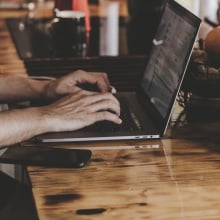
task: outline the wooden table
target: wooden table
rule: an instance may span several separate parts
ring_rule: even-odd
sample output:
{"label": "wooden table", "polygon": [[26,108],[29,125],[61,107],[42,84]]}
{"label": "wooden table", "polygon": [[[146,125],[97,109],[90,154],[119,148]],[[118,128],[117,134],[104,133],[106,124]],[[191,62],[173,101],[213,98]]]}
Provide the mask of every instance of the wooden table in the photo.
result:
{"label": "wooden table", "polygon": [[[174,119],[179,113],[176,108],[170,125],[165,137],[161,140],[149,141],[128,141],[108,142],[78,143],[54,145],[58,147],[91,149],[93,155],[88,165],[81,169],[65,169],[34,167],[28,167],[27,171],[32,187],[33,196],[38,214],[40,220],[68,220],[73,219],[77,220],[120,219],[132,220],[161,219],[208,219],[220,219],[220,176],[219,172],[220,166],[219,160],[220,154],[220,121],[207,121],[176,123]],[[27,74],[23,63],[18,57],[12,41],[3,20],[7,16],[17,16],[24,12],[0,12],[0,66],[1,72],[13,74]]]}
{"label": "wooden table", "polygon": [[33,194],[40,219],[46,220],[53,219],[139,219],[219,219],[220,215],[219,207],[220,203],[219,198],[220,193],[219,154],[219,147],[220,141],[219,134],[220,122],[211,124],[197,124],[189,125],[169,130],[167,137],[160,141],[149,141],[135,142],[131,141],[123,142],[108,142],[84,144],[77,144],[63,145],[63,147],[76,148],[84,148],[91,149],[93,154],[89,164],[85,167],[81,169],[61,169],[28,167],[28,172],[32,185]]}

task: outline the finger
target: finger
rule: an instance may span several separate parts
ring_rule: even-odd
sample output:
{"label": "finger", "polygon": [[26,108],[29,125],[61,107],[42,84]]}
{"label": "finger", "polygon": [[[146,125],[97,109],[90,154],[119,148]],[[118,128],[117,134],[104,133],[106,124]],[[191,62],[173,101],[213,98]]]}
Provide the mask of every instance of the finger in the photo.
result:
{"label": "finger", "polygon": [[110,89],[111,85],[109,81],[108,77],[106,73],[102,73],[98,78],[97,76],[97,85],[101,92],[109,92],[109,87]]}
{"label": "finger", "polygon": [[111,100],[102,100],[102,101],[94,103],[88,106],[88,107],[91,112],[108,111],[109,111],[117,115],[118,116],[120,116],[120,106],[118,104]]}
{"label": "finger", "polygon": [[102,72],[86,72],[82,70],[79,70],[75,72],[78,78],[78,75],[80,75],[80,78],[77,79],[77,82],[82,84],[85,83],[96,84],[100,90],[101,92],[105,92],[109,91],[110,85],[111,87],[107,74]]}
{"label": "finger", "polygon": [[93,113],[92,118],[93,116],[94,121],[92,123],[98,122],[99,121],[103,121],[105,120],[110,121],[117,124],[121,124],[122,122],[122,120],[115,114],[108,111],[100,111],[102,112],[97,112]]}
{"label": "finger", "polygon": [[86,105],[90,105],[94,103],[98,103],[105,100],[108,100],[117,105],[120,106],[120,104],[116,97],[114,96],[110,93],[98,93],[94,94],[90,93],[92,95],[89,95],[85,96],[83,100],[82,100],[85,104]]}

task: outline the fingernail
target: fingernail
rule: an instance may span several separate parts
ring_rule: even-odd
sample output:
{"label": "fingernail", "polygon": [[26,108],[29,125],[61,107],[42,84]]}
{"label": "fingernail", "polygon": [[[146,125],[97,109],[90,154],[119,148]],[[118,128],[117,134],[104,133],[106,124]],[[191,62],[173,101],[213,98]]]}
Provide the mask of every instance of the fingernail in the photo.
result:
{"label": "fingernail", "polygon": [[109,88],[109,92],[113,94],[116,94],[117,92],[116,88],[114,86],[110,86]]}

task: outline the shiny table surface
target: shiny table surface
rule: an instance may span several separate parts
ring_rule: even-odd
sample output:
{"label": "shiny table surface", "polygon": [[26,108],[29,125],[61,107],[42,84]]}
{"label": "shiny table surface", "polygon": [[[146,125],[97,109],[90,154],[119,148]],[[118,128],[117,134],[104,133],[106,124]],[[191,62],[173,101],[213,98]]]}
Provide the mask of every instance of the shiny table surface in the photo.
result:
{"label": "shiny table surface", "polygon": [[[35,167],[28,167],[27,170],[39,219],[44,220],[63,220],[76,219],[80,220],[105,219],[129,219],[133,220],[150,219],[220,219],[220,203],[219,199],[220,193],[220,176],[219,172],[220,166],[219,160],[220,152],[220,121],[214,121],[200,120],[196,122],[176,122],[175,120],[179,113],[179,107],[176,106],[171,123],[165,136],[162,140],[146,141],[129,141],[107,142],[80,143],[52,145],[51,147],[92,149],[92,157],[87,166],[81,169],[66,169]],[[18,56],[3,19],[3,13],[0,13],[0,72],[11,74],[27,74],[23,64]],[[6,12],[4,16],[18,16],[15,12]]]}
{"label": "shiny table surface", "polygon": [[220,216],[219,205],[220,186],[219,164],[220,122],[211,124],[196,123],[192,125],[187,125],[176,128],[170,127],[166,137],[161,140],[149,141],[105,142],[99,143],[59,145],[60,146],[70,148],[82,148],[91,149],[93,154],[91,159],[87,166],[81,169],[52,169],[29,167],[28,172],[32,184],[32,188],[38,212],[40,219],[139,219],[219,219]]}

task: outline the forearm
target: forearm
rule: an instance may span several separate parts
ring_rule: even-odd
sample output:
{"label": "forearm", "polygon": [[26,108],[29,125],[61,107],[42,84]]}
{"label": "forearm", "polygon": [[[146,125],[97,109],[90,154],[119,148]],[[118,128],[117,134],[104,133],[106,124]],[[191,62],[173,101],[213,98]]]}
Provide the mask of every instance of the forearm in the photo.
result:
{"label": "forearm", "polygon": [[17,110],[13,110],[2,112],[0,114],[0,147],[9,145],[21,142],[41,133],[46,132],[50,129],[45,122],[44,113],[39,109],[41,108],[26,108],[28,109]]}
{"label": "forearm", "polygon": [[2,103],[6,102],[5,103],[21,101],[31,100],[38,99],[42,97],[43,97],[45,89],[49,82],[49,80],[42,81],[34,80],[24,76],[6,75],[0,75],[0,102]]}

